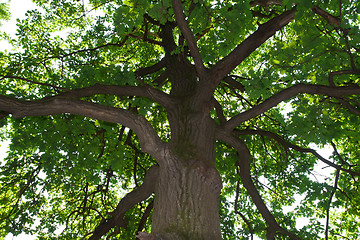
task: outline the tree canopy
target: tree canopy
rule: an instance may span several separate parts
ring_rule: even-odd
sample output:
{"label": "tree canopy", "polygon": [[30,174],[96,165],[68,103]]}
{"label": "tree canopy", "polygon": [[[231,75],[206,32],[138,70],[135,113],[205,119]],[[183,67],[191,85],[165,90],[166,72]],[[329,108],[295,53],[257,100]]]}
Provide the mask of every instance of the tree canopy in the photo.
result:
{"label": "tree canopy", "polygon": [[[252,1],[210,0],[97,0],[80,1],[60,0],[33,0],[39,9],[28,11],[25,19],[18,22],[17,36],[13,39],[1,32],[1,38],[8,40],[15,47],[11,50],[0,49],[0,96],[1,140],[11,140],[7,157],[0,162],[0,235],[27,233],[37,235],[39,239],[136,239],[166,239],[252,239],[256,236],[262,239],[357,239],[360,234],[360,150],[359,146],[360,106],[360,2],[353,0],[256,0]],[[328,160],[309,146],[329,146],[334,150]],[[0,18],[9,18],[8,7],[0,2]],[[319,161],[331,169],[331,176],[322,176]]]}

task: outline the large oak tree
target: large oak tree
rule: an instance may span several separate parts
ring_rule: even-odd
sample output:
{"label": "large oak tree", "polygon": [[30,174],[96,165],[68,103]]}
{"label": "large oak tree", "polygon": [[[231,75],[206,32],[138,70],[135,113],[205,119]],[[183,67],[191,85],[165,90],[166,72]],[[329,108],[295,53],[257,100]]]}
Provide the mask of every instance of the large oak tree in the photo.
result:
{"label": "large oak tree", "polygon": [[[28,12],[26,19],[18,22],[17,39],[11,39],[3,34],[14,46],[14,50],[0,52],[0,110],[3,139],[11,139],[8,157],[1,162],[0,203],[0,235],[26,233],[36,234],[43,239],[134,239],[136,234],[138,239],[252,239],[255,235],[264,239],[316,239],[322,236],[326,239],[355,239],[360,233],[359,157],[360,91],[360,48],[359,17],[360,3],[354,0],[275,1],[267,0],[244,1],[176,0],[97,0],[81,1],[59,0],[33,0],[40,8]],[[334,154],[327,160],[309,146],[331,146]],[[320,177],[321,165],[332,175]]]}

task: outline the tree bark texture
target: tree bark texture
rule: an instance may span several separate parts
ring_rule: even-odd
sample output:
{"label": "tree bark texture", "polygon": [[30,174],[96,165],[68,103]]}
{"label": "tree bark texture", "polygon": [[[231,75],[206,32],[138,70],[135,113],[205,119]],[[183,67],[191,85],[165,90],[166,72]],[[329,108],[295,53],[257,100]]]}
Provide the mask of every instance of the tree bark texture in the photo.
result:
{"label": "tree bark texture", "polygon": [[219,199],[221,187],[221,180],[216,168],[208,168],[200,164],[186,165],[173,159],[169,159],[169,164],[160,168],[159,179],[155,191],[155,197],[152,228],[152,233],[160,239],[215,239],[221,239],[219,213]]}
{"label": "tree bark texture", "polygon": [[219,212],[219,197],[221,189],[221,180],[216,168],[208,167],[200,163],[188,164],[178,161],[174,158],[169,156],[167,160],[168,164],[160,167],[159,179],[155,191],[155,196],[154,209],[152,221],[152,233],[159,239],[169,240],[178,239],[191,239],[195,240],[199,239],[221,239]]}
{"label": "tree bark texture", "polygon": [[211,239],[216,240],[221,239],[219,212],[219,200],[222,184],[220,176],[215,166],[215,126],[208,113],[201,111],[192,108],[191,99],[188,99],[187,104],[179,104],[176,108],[169,111],[168,117],[172,133],[172,138],[164,155],[162,160],[158,161],[160,165],[159,173],[155,190],[155,197],[152,221],[152,234],[158,239],[183,239],[181,240],[190,239],[194,240],[201,239]]}

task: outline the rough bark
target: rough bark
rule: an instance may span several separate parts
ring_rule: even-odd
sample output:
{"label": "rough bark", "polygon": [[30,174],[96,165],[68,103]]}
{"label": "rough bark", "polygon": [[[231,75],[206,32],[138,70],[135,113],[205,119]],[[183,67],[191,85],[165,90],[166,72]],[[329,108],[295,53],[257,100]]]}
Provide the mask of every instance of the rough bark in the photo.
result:
{"label": "rough bark", "polygon": [[165,164],[160,167],[159,177],[155,192],[155,197],[152,227],[152,233],[157,239],[170,240],[185,240],[210,239],[217,240],[221,239],[219,212],[219,199],[221,188],[221,179],[216,169],[208,166],[202,162],[198,161],[179,159],[170,153],[166,157]]}

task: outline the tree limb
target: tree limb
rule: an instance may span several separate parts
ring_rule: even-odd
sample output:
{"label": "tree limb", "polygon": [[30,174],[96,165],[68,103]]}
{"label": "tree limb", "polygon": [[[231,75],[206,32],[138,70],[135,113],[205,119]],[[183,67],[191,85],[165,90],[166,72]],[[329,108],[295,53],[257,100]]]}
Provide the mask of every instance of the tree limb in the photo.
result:
{"label": "tree limb", "polygon": [[126,195],[119,203],[116,208],[113,212],[109,213],[112,217],[100,223],[98,227],[94,230],[93,235],[88,240],[97,240],[99,239],[113,228],[116,227],[126,227],[125,213],[138,203],[148,198],[154,191],[157,180],[158,175],[159,167],[158,165],[153,165],[146,174],[142,185]]}
{"label": "tree limb", "polygon": [[169,95],[148,85],[140,86],[131,86],[109,85],[95,84],[95,85],[88,87],[81,88],[72,90],[59,94],[58,97],[67,98],[79,98],[91,96],[98,94],[104,94],[122,96],[132,96],[145,97],[150,99],[158,103],[166,108],[173,104],[172,100]]}
{"label": "tree limb", "polygon": [[348,69],[350,70],[344,70],[334,71],[330,73],[328,78],[329,82],[330,87],[331,86],[335,86],[334,79],[333,81],[334,76],[340,75],[351,74],[360,74],[360,70]]}
{"label": "tree limb", "polygon": [[218,101],[214,98],[212,98],[212,100],[217,116],[220,123],[220,124],[224,124],[226,121],[226,119],[224,115],[222,107]]}
{"label": "tree limb", "polygon": [[314,94],[325,95],[333,97],[342,97],[347,95],[351,95],[360,94],[360,87],[355,86],[347,87],[334,87],[323,85],[305,84],[301,83],[292,86],[277,93],[272,96],[261,103],[255,106],[250,109],[235,116],[228,121],[224,126],[226,130],[230,131],[240,124],[257,116],[264,113],[270,109],[274,107],[281,102],[289,99],[295,96],[300,93]]}
{"label": "tree limb", "polygon": [[44,116],[61,114],[66,113],[88,117],[108,122],[117,123],[122,124],[134,130],[140,140],[142,151],[148,153],[158,160],[161,158],[163,144],[156,132],[149,122],[145,118],[130,111],[118,108],[97,104],[75,99],[71,99],[60,97],[45,98],[45,99],[37,101],[29,101],[21,100],[4,96],[0,96],[0,110],[8,113],[17,118],[21,118],[29,116]]}
{"label": "tree limb", "polygon": [[267,22],[259,26],[257,30],[253,33],[240,44],[228,55],[221,60],[212,67],[210,75],[212,78],[210,85],[212,92],[223,78],[224,78],[244,60],[261,45],[268,39],[274,35],[275,33],[294,19],[296,8],[292,8],[294,9],[287,11],[280,15],[273,18]]}
{"label": "tree limb", "polygon": [[196,40],[185,18],[182,7],[181,0],[173,0],[173,7],[175,15],[175,18],[178,26],[185,38],[190,50],[190,53],[195,63],[196,70],[198,74],[200,79],[204,79],[206,74],[205,73],[206,70],[198,48],[197,45]]}
{"label": "tree limb", "polygon": [[[253,237],[254,231],[249,220],[238,210],[238,204],[240,188],[240,182],[241,178],[239,178],[237,182],[236,189],[235,199],[234,208],[234,212],[240,216],[246,224],[249,230],[249,232],[251,236],[251,240],[253,240]],[[237,174],[240,175],[240,172],[238,166],[236,169]]]}
{"label": "tree limb", "polygon": [[285,229],[279,225],[274,217],[265,204],[257,189],[252,180],[251,175],[251,169],[250,165],[251,161],[251,157],[250,152],[246,145],[243,141],[231,134],[228,134],[222,131],[223,132],[217,132],[217,138],[233,147],[237,152],[238,150],[239,160],[238,164],[240,168],[240,175],[243,185],[246,189],[252,200],[263,217],[267,223],[268,227],[267,233],[268,239],[274,239],[275,232],[280,232],[288,236],[292,239],[298,240],[299,238]]}
{"label": "tree limb", "polygon": [[339,18],[336,17],[325,11],[319,7],[318,6],[314,6],[312,9],[313,12],[317,14],[323,18],[330,24],[334,26],[340,26],[341,22]]}
{"label": "tree limb", "polygon": [[145,224],[147,220],[150,215],[153,208],[154,202],[154,200],[152,200],[148,205],[146,208],[144,213],[143,214],[138,226],[138,232],[142,231],[144,229],[145,225]]}
{"label": "tree limb", "polygon": [[160,70],[166,66],[166,62],[164,57],[163,59],[160,60],[160,61],[153,65],[148,67],[137,69],[139,70],[135,71],[135,74],[139,76],[143,76],[156,72]]}
{"label": "tree limb", "polygon": [[352,105],[347,101],[342,98],[337,98],[337,99],[341,104],[342,105],[346,108],[352,113],[356,115],[360,116],[360,111]]}

